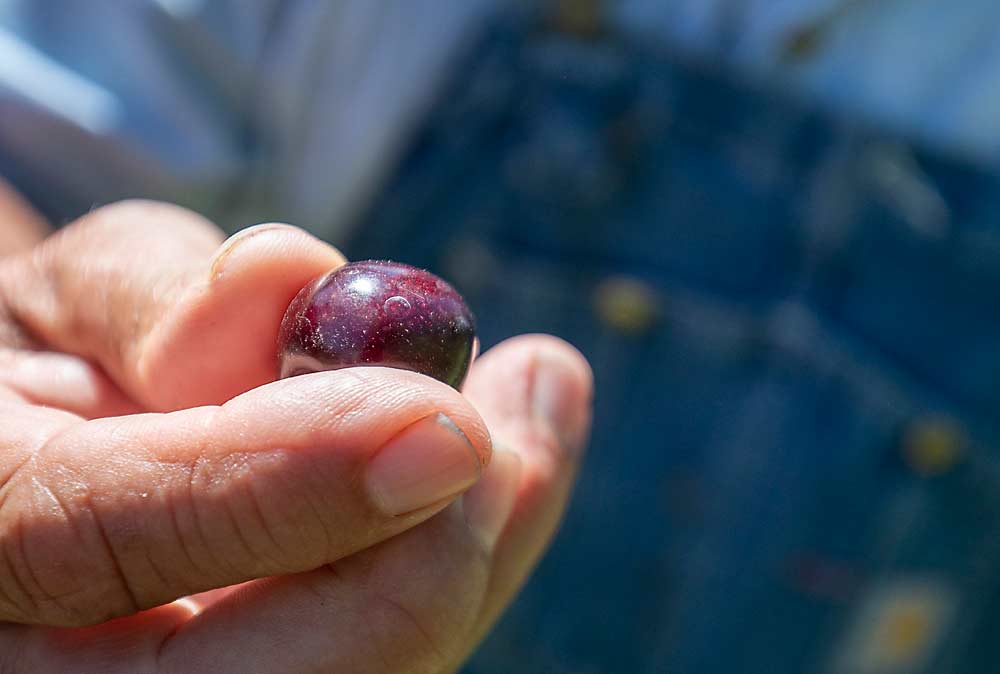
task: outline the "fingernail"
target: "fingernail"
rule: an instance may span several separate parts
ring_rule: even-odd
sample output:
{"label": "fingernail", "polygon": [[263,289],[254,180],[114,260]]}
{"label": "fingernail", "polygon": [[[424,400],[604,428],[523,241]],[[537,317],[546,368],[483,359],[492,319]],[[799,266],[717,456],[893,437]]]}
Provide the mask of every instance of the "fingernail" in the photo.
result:
{"label": "fingernail", "polygon": [[551,356],[540,356],[535,374],[533,402],[535,413],[550,427],[562,446],[571,451],[577,451],[581,449],[588,431],[589,401],[581,399],[581,387],[578,379],[574,374],[571,365]]}
{"label": "fingernail", "polygon": [[446,415],[438,413],[421,419],[394,436],[368,464],[365,481],[370,497],[379,509],[387,515],[395,516],[434,504],[469,487],[479,478],[481,467],[479,459],[472,445],[464,434]]}
{"label": "fingernail", "polygon": [[230,270],[239,268],[241,256],[249,254],[256,258],[269,257],[293,259],[295,255],[307,252],[311,259],[323,255],[327,256],[330,269],[343,265],[345,260],[339,252],[302,230],[291,225],[283,223],[263,223],[243,229],[231,236],[221,244],[214,254],[209,270],[209,283],[214,283],[227,274]]}
{"label": "fingernail", "polygon": [[506,525],[515,504],[521,472],[521,460],[515,452],[495,449],[491,461],[479,482],[462,497],[466,520],[471,528],[482,541],[488,550],[492,550]]}
{"label": "fingernail", "polygon": [[227,262],[237,248],[241,248],[244,243],[267,232],[288,229],[288,226],[280,223],[263,223],[245,228],[233,234],[222,243],[216,251],[209,269],[209,281],[212,282],[222,275]]}

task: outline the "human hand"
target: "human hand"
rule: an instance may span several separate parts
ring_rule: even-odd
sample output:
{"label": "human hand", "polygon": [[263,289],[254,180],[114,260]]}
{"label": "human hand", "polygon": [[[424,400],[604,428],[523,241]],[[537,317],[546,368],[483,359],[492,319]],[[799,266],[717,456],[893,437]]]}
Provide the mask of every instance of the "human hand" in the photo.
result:
{"label": "human hand", "polygon": [[457,668],[507,604],[548,542],[562,513],[589,423],[590,371],[578,352],[554,337],[523,336],[496,347],[475,362],[462,394],[426,376],[369,366],[275,381],[274,340],[285,306],[307,281],[344,261],[337,251],[290,225],[260,225],[224,241],[214,227],[189,211],[153,202],[126,202],[96,210],[27,252],[0,259],[0,673],[56,672],[336,672],[450,672]]}
{"label": "human hand", "polygon": [[49,228],[44,218],[10,185],[0,176],[0,256],[28,249],[44,237],[48,232]]}

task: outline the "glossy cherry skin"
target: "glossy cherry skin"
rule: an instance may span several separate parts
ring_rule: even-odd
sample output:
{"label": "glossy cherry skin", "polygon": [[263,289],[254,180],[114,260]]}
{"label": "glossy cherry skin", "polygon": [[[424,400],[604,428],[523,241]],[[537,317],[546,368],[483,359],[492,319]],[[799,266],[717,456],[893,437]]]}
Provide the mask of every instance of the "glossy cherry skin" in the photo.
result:
{"label": "glossy cherry skin", "polygon": [[473,315],[460,295],[450,285],[430,272],[397,262],[369,260],[350,263],[318,278],[301,290],[288,307],[280,328],[278,344],[279,376],[283,378],[316,371],[333,370],[351,366],[374,365],[411,370],[433,377],[457,389],[462,385],[478,348]]}

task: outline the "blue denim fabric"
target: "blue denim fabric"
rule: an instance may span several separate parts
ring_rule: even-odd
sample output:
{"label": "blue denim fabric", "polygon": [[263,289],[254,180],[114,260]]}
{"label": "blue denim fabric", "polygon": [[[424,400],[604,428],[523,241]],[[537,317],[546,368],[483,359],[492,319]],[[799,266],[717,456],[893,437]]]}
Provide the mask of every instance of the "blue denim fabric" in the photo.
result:
{"label": "blue denim fabric", "polygon": [[898,674],[991,672],[1000,655],[1000,474],[994,413],[1000,400],[1000,183],[992,173],[818,113],[802,104],[614,35],[588,42],[515,20],[491,30],[472,51],[387,190],[346,249],[351,257],[388,256],[432,268],[454,281],[473,303],[485,345],[524,331],[555,332],[580,347],[596,368],[597,394],[594,438],[563,530],[518,600],[467,667],[469,674],[650,673],[705,674]]}

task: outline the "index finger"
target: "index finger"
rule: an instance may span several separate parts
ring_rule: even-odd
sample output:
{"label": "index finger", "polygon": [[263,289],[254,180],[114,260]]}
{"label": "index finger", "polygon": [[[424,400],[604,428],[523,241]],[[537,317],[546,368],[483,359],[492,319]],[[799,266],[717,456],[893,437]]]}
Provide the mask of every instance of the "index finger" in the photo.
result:
{"label": "index finger", "polygon": [[49,226],[43,217],[0,176],[0,256],[10,254],[29,249],[43,239],[49,230]]}
{"label": "index finger", "polygon": [[265,224],[244,230],[223,243],[221,232],[205,219],[185,209],[153,202],[125,202],[96,210],[45,241],[34,251],[4,260],[0,266],[0,307],[45,346],[96,361],[126,393],[149,409],[168,410],[221,402],[276,378],[275,339],[285,308],[298,291],[316,276],[344,263],[341,253],[290,224]]}

